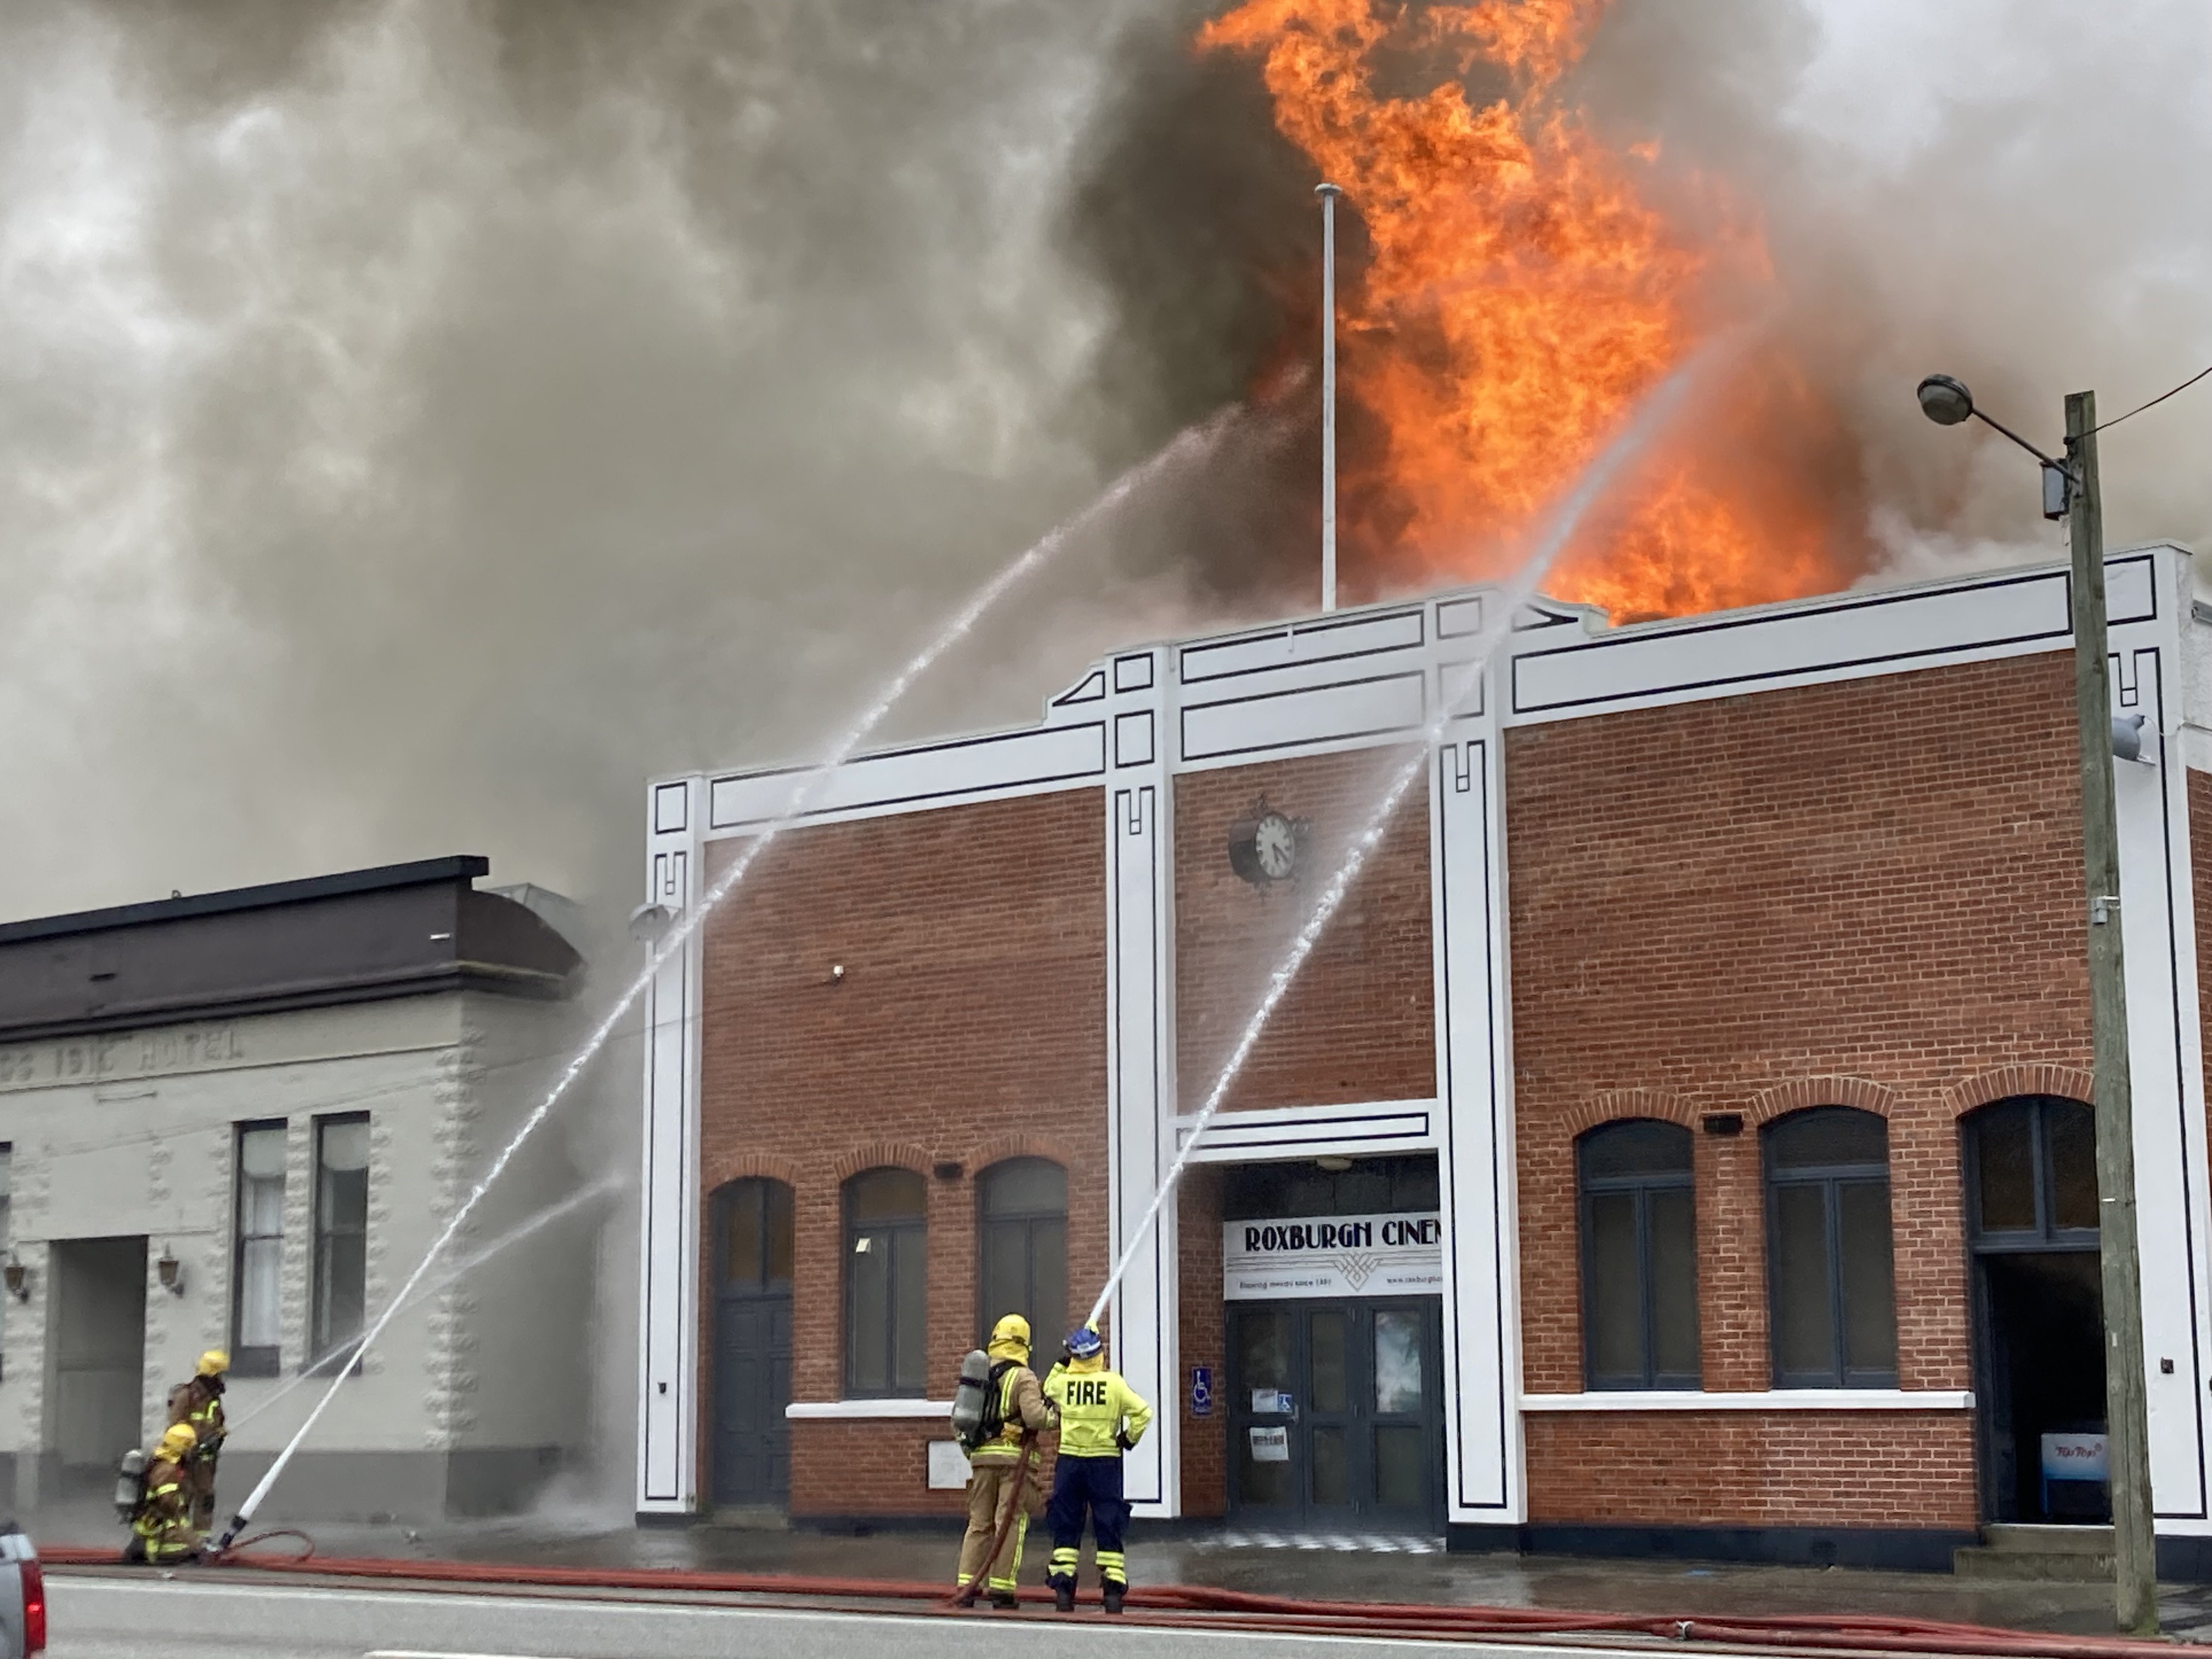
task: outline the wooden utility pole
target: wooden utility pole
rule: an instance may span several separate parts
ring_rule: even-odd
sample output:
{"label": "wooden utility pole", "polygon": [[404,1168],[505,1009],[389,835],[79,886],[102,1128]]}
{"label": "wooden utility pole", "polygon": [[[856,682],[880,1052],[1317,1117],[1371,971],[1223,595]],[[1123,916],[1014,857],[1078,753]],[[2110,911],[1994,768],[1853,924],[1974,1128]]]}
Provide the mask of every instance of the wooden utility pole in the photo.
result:
{"label": "wooden utility pole", "polygon": [[2107,1465],[2114,1538],[2116,1614],[2120,1629],[2142,1636],[2157,1633],[2155,1545],[2148,1455],[2131,1100],[2110,699],[2105,570],[2093,392],[2066,397],[2067,457],[2073,474],[2070,523],[2076,693],[2088,915],[2087,951],[2093,1024],[2095,1124],[2107,1419]]}

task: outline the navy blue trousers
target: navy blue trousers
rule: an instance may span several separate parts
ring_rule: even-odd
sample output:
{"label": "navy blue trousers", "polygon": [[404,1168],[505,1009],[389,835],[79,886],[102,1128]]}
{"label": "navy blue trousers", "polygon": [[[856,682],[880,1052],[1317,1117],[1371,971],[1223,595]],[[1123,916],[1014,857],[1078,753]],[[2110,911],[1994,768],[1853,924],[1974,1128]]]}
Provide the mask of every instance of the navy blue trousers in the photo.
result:
{"label": "navy blue trousers", "polygon": [[1063,1454],[1056,1461],[1054,1488],[1046,1515],[1054,1543],[1050,1577],[1074,1579],[1077,1557],[1087,1514],[1094,1532],[1096,1559],[1103,1578],[1113,1583],[1127,1582],[1123,1562],[1124,1534],[1131,1508],[1123,1498],[1123,1468],[1121,1457],[1076,1457]]}

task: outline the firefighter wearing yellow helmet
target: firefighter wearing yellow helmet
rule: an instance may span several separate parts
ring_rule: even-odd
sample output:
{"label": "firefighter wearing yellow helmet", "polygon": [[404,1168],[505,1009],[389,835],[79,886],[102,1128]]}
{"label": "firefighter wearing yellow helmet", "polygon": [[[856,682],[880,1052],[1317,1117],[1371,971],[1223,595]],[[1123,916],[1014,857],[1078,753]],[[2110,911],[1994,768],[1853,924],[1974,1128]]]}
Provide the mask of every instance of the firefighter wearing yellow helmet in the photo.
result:
{"label": "firefighter wearing yellow helmet", "polygon": [[170,1424],[190,1425],[197,1438],[185,1466],[192,1524],[204,1533],[214,1521],[216,1466],[226,1433],[222,1398],[230,1361],[227,1351],[211,1348],[198,1358],[193,1376],[173,1390],[167,1401]]}
{"label": "firefighter wearing yellow helmet", "polygon": [[158,1565],[188,1559],[197,1553],[202,1529],[192,1525],[187,1468],[198,1437],[189,1424],[172,1424],[163,1433],[144,1472],[141,1499],[130,1522],[132,1535],[123,1557],[125,1561]]}
{"label": "firefighter wearing yellow helmet", "polygon": [[[975,1444],[969,1450],[968,1522],[957,1565],[957,1583],[963,1590],[982,1575],[992,1606],[1010,1609],[1017,1605],[1016,1586],[1028,1527],[1043,1510],[1041,1464],[1031,1453],[1035,1436],[1055,1425],[1057,1419],[1030,1364],[1030,1328],[1024,1316],[1011,1313],[996,1322],[984,1352],[990,1361],[988,1401]],[[1004,1540],[994,1553],[992,1547],[1004,1528]]]}

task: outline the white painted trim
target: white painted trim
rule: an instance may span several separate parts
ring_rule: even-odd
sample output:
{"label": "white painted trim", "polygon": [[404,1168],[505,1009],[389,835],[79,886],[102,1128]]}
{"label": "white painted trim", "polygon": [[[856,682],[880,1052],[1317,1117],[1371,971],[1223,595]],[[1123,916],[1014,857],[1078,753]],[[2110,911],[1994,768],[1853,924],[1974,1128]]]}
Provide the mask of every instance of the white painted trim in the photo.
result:
{"label": "white painted trim", "polygon": [[787,1406],[786,1419],[849,1420],[938,1418],[947,1422],[947,1435],[951,1433],[949,1420],[953,1402],[907,1398],[863,1399],[820,1402],[793,1402]]}
{"label": "white painted trim", "polygon": [[1971,1391],[1842,1389],[1717,1392],[1673,1390],[1619,1390],[1576,1394],[1522,1395],[1520,1404],[1522,1413],[1620,1413],[1726,1411],[1893,1411],[1972,1409],[1975,1397]]}

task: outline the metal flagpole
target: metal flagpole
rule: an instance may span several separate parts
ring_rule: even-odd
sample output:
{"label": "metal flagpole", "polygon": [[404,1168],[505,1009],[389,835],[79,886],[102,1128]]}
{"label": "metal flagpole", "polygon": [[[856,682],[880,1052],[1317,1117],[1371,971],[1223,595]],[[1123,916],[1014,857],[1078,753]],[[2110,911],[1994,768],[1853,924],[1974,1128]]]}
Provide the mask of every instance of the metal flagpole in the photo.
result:
{"label": "metal flagpole", "polygon": [[1316,188],[1322,202],[1323,246],[1322,265],[1322,611],[1334,611],[1337,604],[1336,443],[1335,423],[1335,205],[1342,189],[1325,181]]}

